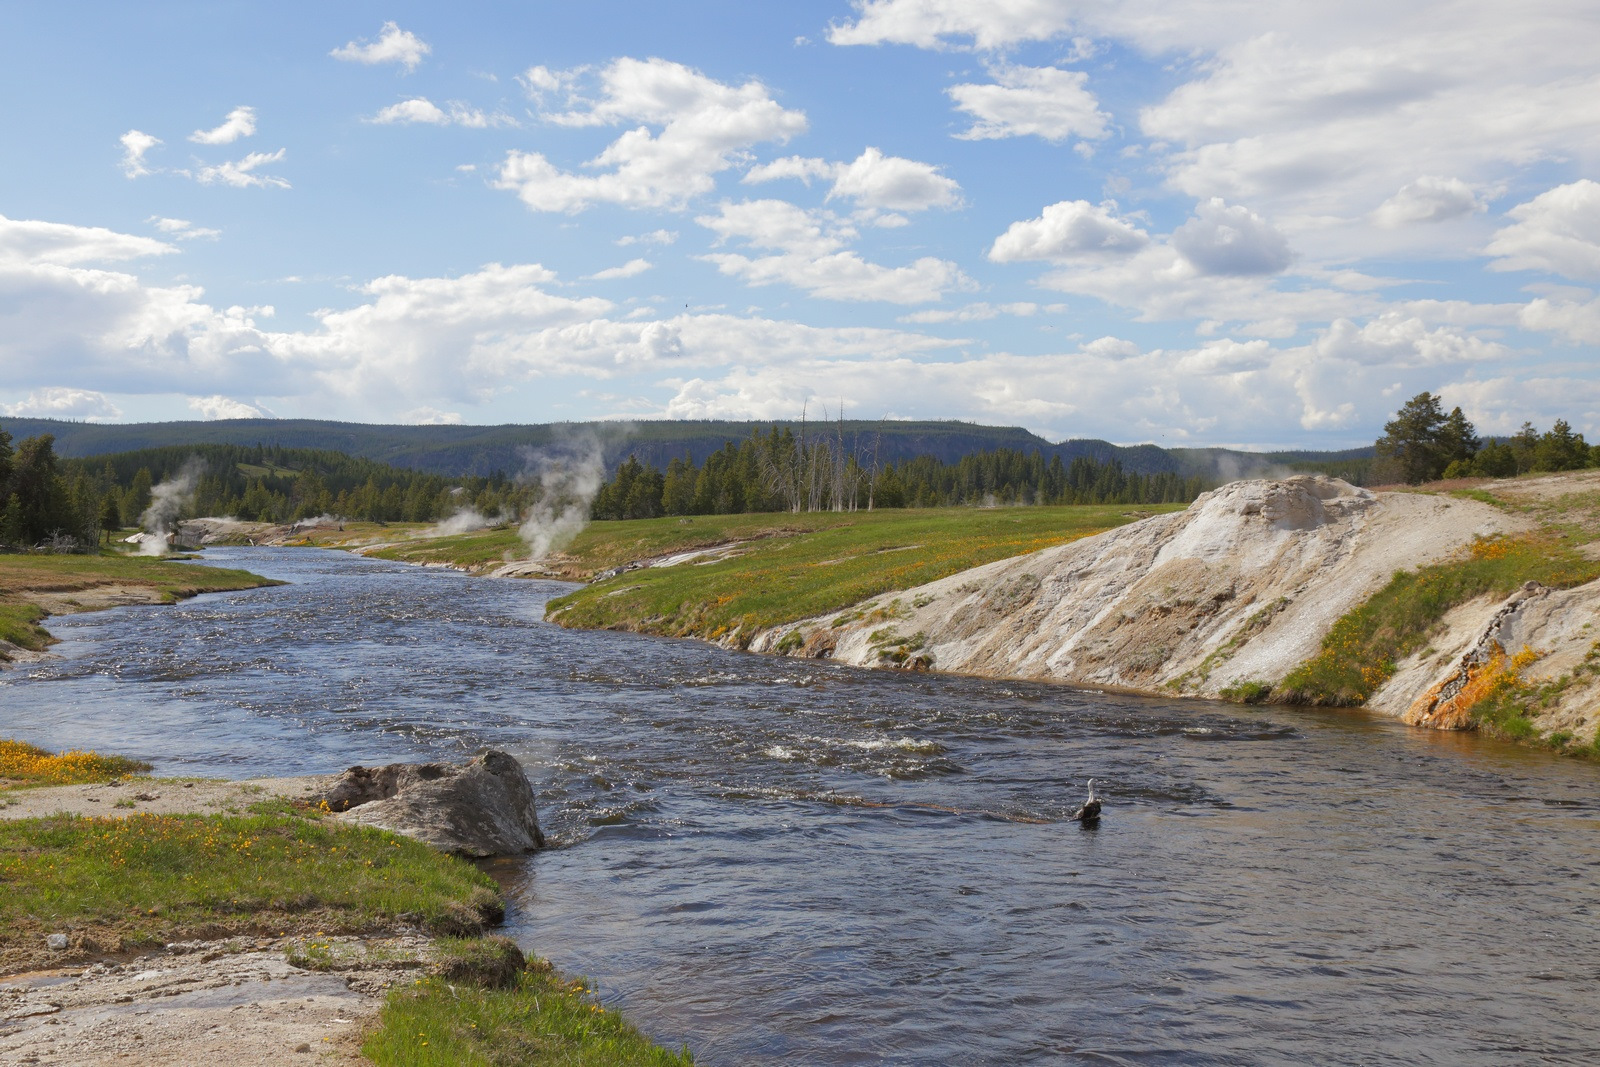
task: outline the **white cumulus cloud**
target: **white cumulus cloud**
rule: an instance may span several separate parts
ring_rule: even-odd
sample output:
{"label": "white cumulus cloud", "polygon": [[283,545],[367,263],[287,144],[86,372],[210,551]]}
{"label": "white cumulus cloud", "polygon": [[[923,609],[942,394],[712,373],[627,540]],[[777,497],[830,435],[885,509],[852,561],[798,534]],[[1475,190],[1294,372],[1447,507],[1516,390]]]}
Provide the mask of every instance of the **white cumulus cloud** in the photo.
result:
{"label": "white cumulus cloud", "polygon": [[858,302],[881,301],[904,304],[923,303],[939,299],[947,290],[970,288],[971,283],[954,263],[925,256],[904,267],[889,267],[869,262],[845,247],[856,235],[855,228],[826,211],[809,211],[782,200],[766,199],[736,203],[723,201],[716,215],[699,216],[696,221],[719,235],[719,243],[736,237],[756,248],[777,250],[775,254],[751,257],[735,253],[714,253],[702,257],[727,275],[737,277],[753,287],[779,283],[791,285],[822,299]]}
{"label": "white cumulus cloud", "polygon": [[220,230],[196,226],[188,220],[153,216],[147,220],[162,232],[180,241],[200,239],[214,239],[220,236]]}
{"label": "white cumulus cloud", "polygon": [[34,390],[22,402],[2,406],[6,414],[15,417],[70,419],[85,419],[91,421],[115,420],[123,412],[102,393],[90,390],[59,387],[47,387]]}
{"label": "white cumulus cloud", "polygon": [[1221,275],[1249,275],[1278,273],[1294,260],[1286,238],[1258,214],[1240,205],[1228,205],[1220,198],[1212,198],[1197,205],[1195,216],[1173,231],[1171,245],[1203,273]]}
{"label": "white cumulus cloud", "polygon": [[223,184],[239,188],[254,187],[267,187],[290,188],[290,183],[282,177],[255,172],[260,167],[281,161],[287,152],[281,148],[273,152],[253,152],[239,160],[201,167],[195,174],[195,180],[203,184]]}
{"label": "white cumulus cloud", "polygon": [[1580,344],[1600,344],[1600,299],[1587,301],[1564,299],[1539,298],[1532,301],[1521,310],[1518,318],[1519,324],[1528,329],[1556,334],[1569,343]]}
{"label": "white cumulus cloud", "polygon": [[431,52],[431,47],[411,32],[401,30],[395,22],[389,21],[383,25],[379,39],[372,42],[352,41],[331,51],[330,55],[337,59],[371,65],[386,63],[397,63],[404,67],[407,72],[414,71],[425,56]]}
{"label": "white cumulus cloud", "polygon": [[70,266],[94,262],[113,262],[174,253],[178,251],[175,247],[153,238],[125,234],[99,227],[88,227],[37,220],[16,220],[0,215],[0,266]]}
{"label": "white cumulus cloud", "polygon": [[576,173],[560,168],[541,153],[512,150],[500,166],[495,187],[515,192],[530,208],[541,211],[578,212],[598,202],[645,208],[675,207],[714,189],[714,176],[733,165],[733,157],[762,142],[782,142],[807,129],[804,113],[781,107],[761,83],[752,79],[741,86],[726,85],[686,66],[659,59],[620,58],[599,72],[599,97],[565,111],[544,113],[543,118],[558,125],[578,127],[636,124],[585,165],[597,174]]}
{"label": "white cumulus cloud", "polygon": [[1083,200],[1061,201],[1046,207],[1038,218],[1016,222],[995,240],[988,253],[988,258],[999,263],[1026,261],[1071,259],[1081,257],[1125,254],[1138,251],[1150,243],[1149,235],[1132,222],[1118,215],[1118,204],[1111,200],[1095,205]]}
{"label": "white cumulus cloud", "polygon": [[509,124],[510,120],[505,116],[489,114],[460,102],[452,101],[448,103],[448,111],[424,97],[415,97],[385,107],[367,121],[376,124],[411,124],[456,125],[477,129]]}
{"label": "white cumulus cloud", "polygon": [[463,420],[462,413],[454,411],[446,411],[430,406],[424,405],[403,413],[398,417],[401,424],[420,425],[460,425]]}
{"label": "white cumulus cloud", "polygon": [[642,243],[664,245],[672,245],[679,237],[678,232],[664,229],[658,229],[643,234],[635,235],[625,235],[617,239],[614,243],[619,246],[625,247]]}
{"label": "white cumulus cloud", "polygon": [[875,147],[868,147],[855,160],[838,170],[829,197],[849,198],[864,207],[897,211],[920,211],[935,207],[953,207],[960,203],[960,187],[955,181],[943,175],[932,165],[901,157],[887,156]]}
{"label": "white cumulus cloud", "polygon": [[203,420],[210,420],[261,418],[264,413],[257,407],[220,395],[214,395],[205,397],[190,397],[187,401],[189,408],[199,414]]}
{"label": "white cumulus cloud", "polygon": [[1497,257],[1490,265],[1495,271],[1538,270],[1577,279],[1600,280],[1600,184],[1587,179],[1555,187],[1506,213],[1516,222],[1496,232],[1485,250],[1488,255]]}
{"label": "white cumulus cloud", "polygon": [[1074,136],[1092,141],[1107,137],[1110,115],[1101,110],[1095,97],[1086,88],[1088,76],[1082,71],[1003,65],[991,69],[992,84],[963,83],[946,90],[958,109],[975,118],[971,128],[955,136],[969,141],[1034,135],[1056,143]]}
{"label": "white cumulus cloud", "polygon": [[131,129],[119,139],[124,150],[124,154],[120,164],[126,176],[132,179],[153,173],[145,161],[145,156],[151,148],[163,143],[160,139],[136,129]]}
{"label": "white cumulus cloud", "polygon": [[1049,39],[1070,29],[1073,19],[1072,5],[1055,0],[984,0],[983,4],[965,0],[851,0],[859,15],[855,21],[835,23],[829,26],[828,40],[835,45],[911,44],[926,48],[948,48],[956,39],[970,38],[979,49],[995,49],[1023,41]]}
{"label": "white cumulus cloud", "polygon": [[256,132],[256,115],[254,107],[240,106],[230,111],[221,124],[209,130],[197,130],[190,135],[189,140],[195,143],[207,145],[224,145],[252,135]]}
{"label": "white cumulus cloud", "polygon": [[[960,205],[960,185],[942,174],[937,166],[906,158],[886,155],[877,147],[867,147],[855,160],[848,162],[831,162],[818,158],[786,157],[753,167],[741,179],[743,183],[752,184],[781,179],[799,179],[809,184],[812,179],[826,179],[832,182],[827,199],[850,199],[869,211],[922,211],[937,207],[951,208]],[[889,225],[905,224],[903,219],[890,219]]]}
{"label": "white cumulus cloud", "polygon": [[652,269],[653,263],[643,258],[635,258],[624,264],[615,267],[604,269],[588,276],[588,280],[614,280],[635,277]]}
{"label": "white cumulus cloud", "polygon": [[1374,212],[1374,221],[1385,228],[1396,228],[1412,224],[1440,222],[1465,216],[1483,210],[1483,205],[1469,185],[1458,178],[1424,176],[1402,187]]}

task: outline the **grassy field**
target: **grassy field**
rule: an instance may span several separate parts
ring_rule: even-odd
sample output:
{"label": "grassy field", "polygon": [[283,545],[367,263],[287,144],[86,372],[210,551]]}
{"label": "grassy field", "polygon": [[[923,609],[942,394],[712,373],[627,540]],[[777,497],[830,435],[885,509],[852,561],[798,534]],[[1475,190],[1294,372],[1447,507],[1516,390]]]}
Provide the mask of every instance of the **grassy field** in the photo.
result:
{"label": "grassy field", "polygon": [[68,930],[105,949],[161,944],[189,936],[215,937],[300,930],[359,932],[399,925],[403,916],[432,931],[459,934],[479,930],[499,916],[499,902],[493,881],[470,865],[444,857],[420,843],[373,830],[288,814],[225,816],[131,814],[121,817],[57,816],[0,823],[0,876],[8,890],[0,899],[0,960],[51,932]]}
{"label": "grassy field", "polygon": [[[109,590],[145,592],[154,600],[169,602],[201,593],[252,588],[279,583],[242,570],[190,566],[168,559],[132,556],[113,551],[98,555],[0,554],[0,639],[24,649],[41,650],[54,640],[39,623],[48,614],[105,607],[104,595]],[[0,647],[0,662],[9,658]]]}
{"label": "grassy field", "polygon": [[569,550],[589,567],[615,566],[632,559],[737,542],[729,558],[628,571],[590,585],[550,604],[550,618],[566,626],[627,629],[659,634],[717,639],[734,632],[746,641],[758,630],[846,608],[885,592],[913,587],[972,567],[1081,538],[1158,512],[1180,509],[1173,507],[1090,506],[1043,508],[894,510],[838,515],[735,517],[683,526],[673,519],[591,524],[584,536],[597,539]]}

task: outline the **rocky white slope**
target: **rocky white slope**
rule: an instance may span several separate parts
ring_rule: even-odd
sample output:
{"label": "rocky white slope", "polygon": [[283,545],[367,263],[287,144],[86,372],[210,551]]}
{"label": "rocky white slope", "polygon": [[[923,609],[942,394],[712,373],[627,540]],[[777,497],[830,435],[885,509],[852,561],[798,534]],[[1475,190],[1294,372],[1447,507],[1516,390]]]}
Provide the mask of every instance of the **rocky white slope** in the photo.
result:
{"label": "rocky white slope", "polygon": [[1080,541],[980,567],[924,586],[877,598],[853,611],[758,634],[753,650],[835,658],[859,666],[924,668],[989,676],[1041,679],[1207,696],[1244,681],[1274,683],[1314,653],[1334,621],[1380,588],[1395,572],[1448,558],[1477,538],[1521,530],[1522,520],[1475,501],[1407,493],[1374,493],[1322,475],[1236,482],[1204,495],[1184,512],[1150,518]]}

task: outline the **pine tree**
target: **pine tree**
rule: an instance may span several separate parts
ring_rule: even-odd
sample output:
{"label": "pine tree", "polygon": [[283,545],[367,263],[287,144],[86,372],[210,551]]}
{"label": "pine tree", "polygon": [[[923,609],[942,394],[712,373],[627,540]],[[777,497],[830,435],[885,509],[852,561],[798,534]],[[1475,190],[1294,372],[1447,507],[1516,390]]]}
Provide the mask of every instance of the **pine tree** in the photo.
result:
{"label": "pine tree", "polygon": [[[1384,428],[1384,436],[1375,443],[1374,478],[1379,481],[1399,481],[1416,484],[1438,478],[1453,458],[1446,453],[1447,416],[1442,411],[1439,398],[1426,391],[1410,399]],[[1451,447],[1464,447],[1467,440],[1474,439],[1470,425],[1463,417],[1452,432],[1459,438]]]}
{"label": "pine tree", "polygon": [[107,541],[118,531],[122,528],[123,521],[116,494],[112,492],[107,492],[102,499],[101,509],[99,517],[99,527],[103,530]]}

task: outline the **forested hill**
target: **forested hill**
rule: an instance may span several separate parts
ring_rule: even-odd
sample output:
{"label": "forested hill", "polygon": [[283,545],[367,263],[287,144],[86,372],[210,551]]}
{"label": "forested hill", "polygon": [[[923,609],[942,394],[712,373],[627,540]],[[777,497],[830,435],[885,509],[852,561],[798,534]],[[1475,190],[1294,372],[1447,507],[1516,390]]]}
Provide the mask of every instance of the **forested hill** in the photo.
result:
{"label": "forested hill", "polygon": [[[729,441],[740,441],[769,423],[676,420],[629,423],[596,422],[489,426],[447,425],[378,425],[332,421],[259,419],[118,424],[101,424],[9,417],[3,423],[16,439],[53,433],[57,453],[66,459],[179,445],[236,444],[336,451],[396,466],[449,477],[515,474],[526,465],[524,450],[562,444],[590,433],[600,438],[611,471],[631,455],[661,468],[686,455],[697,465]],[[879,463],[900,463],[926,455],[952,465],[968,454],[1001,449],[1041,453],[1046,460],[1059,456],[1065,464],[1077,458],[1119,462],[1128,473],[1196,475],[1223,479],[1261,474],[1286,466],[1313,469],[1370,456],[1371,448],[1339,453],[1250,453],[1225,449],[1164,449],[1152,444],[1120,446],[1097,440],[1070,440],[1055,445],[1019,427],[993,427],[953,421],[846,421],[841,426],[847,449],[862,456],[875,452]],[[841,430],[840,424],[810,422],[806,432],[834,438]],[[798,420],[775,423],[799,435]]]}

